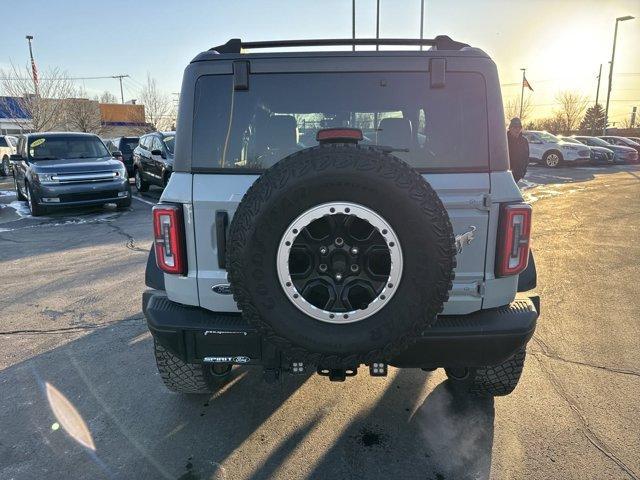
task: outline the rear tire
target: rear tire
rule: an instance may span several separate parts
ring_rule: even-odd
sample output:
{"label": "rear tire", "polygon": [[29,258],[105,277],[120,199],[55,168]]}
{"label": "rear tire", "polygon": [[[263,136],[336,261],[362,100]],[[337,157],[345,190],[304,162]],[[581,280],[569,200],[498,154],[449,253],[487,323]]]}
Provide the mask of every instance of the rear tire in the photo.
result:
{"label": "rear tire", "polygon": [[137,190],[142,193],[148,191],[149,187],[149,183],[145,181],[142,177],[142,174],[138,168],[136,168],[134,172],[135,184]]}
{"label": "rear tire", "polygon": [[477,368],[455,369],[445,369],[451,385],[456,393],[477,397],[487,397],[504,396],[509,394],[514,390],[517,385],[522,373],[526,356],[526,351],[524,346],[509,359],[499,365]]}
{"label": "rear tire", "polygon": [[193,364],[187,363],[176,356],[161,345],[154,341],[154,351],[158,370],[163,381],[167,388],[177,393],[192,394],[204,394],[211,393],[217,390],[221,380],[227,378],[231,370],[230,368],[222,372],[218,372],[214,375],[208,365],[200,364]]}
{"label": "rear tire", "polygon": [[546,167],[553,168],[557,168],[563,164],[563,158],[561,153],[556,151],[550,151],[545,153],[543,157],[543,161]]}

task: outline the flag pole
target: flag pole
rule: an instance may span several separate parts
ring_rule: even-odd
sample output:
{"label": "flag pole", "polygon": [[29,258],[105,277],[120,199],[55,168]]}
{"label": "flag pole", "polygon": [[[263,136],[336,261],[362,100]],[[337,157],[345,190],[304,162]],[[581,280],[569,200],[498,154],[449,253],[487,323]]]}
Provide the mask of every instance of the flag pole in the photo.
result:
{"label": "flag pole", "polygon": [[38,97],[39,95],[38,80],[37,71],[33,55],[32,46],[32,41],[34,37],[31,35],[27,35],[26,38],[28,41],[29,51],[32,69],[32,75],[34,86],[35,96]]}
{"label": "flag pole", "polygon": [[523,106],[524,84],[525,80],[525,76],[526,68],[521,68],[522,74],[521,96],[520,103],[520,112],[519,116],[522,120]]}

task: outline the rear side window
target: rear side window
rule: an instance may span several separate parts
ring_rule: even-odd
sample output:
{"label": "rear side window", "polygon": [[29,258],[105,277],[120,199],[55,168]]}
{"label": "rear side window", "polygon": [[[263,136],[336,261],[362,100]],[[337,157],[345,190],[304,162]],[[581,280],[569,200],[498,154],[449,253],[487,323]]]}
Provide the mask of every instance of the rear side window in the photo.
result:
{"label": "rear side window", "polygon": [[149,150],[151,139],[153,137],[149,136],[143,136],[145,137],[141,137],[139,144],[140,147],[146,150]]}
{"label": "rear side window", "polygon": [[317,130],[334,127],[352,127],[362,129],[364,137],[362,144],[387,146],[398,150],[393,153],[420,171],[455,170],[481,171],[489,169],[486,92],[484,78],[480,74],[447,72],[445,88],[430,89],[428,72],[357,72],[353,73],[273,74],[252,74],[248,91],[234,91],[231,75],[215,75],[199,77],[196,86],[194,116],[192,165],[197,168],[259,170],[268,168],[284,157],[296,151],[317,145],[316,139]]}
{"label": "rear side window", "polygon": [[0,137],[0,147],[7,147],[9,146],[7,141],[4,137]]}

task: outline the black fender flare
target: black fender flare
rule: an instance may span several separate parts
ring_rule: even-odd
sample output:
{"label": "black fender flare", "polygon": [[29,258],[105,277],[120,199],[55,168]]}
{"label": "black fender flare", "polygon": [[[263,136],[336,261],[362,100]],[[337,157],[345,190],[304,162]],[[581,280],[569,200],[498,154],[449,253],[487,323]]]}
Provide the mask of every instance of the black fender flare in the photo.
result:
{"label": "black fender flare", "polygon": [[156,262],[155,247],[153,243],[148,257],[145,272],[145,283],[147,287],[158,290],[165,290],[164,272],[161,271]]}
{"label": "black fender flare", "polygon": [[537,273],[533,253],[530,249],[529,253],[528,264],[526,268],[523,272],[519,274],[517,292],[525,292],[534,289],[537,285]]}

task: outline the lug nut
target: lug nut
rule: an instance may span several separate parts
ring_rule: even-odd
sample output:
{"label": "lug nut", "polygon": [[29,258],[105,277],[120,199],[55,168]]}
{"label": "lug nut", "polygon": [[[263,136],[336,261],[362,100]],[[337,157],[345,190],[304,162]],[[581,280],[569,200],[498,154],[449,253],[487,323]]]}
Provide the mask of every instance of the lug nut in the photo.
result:
{"label": "lug nut", "polygon": [[342,274],[338,273],[335,276],[336,281],[341,281],[342,279]]}
{"label": "lug nut", "polygon": [[352,264],[350,268],[352,272],[356,273],[359,269],[358,265],[356,264]]}
{"label": "lug nut", "polygon": [[357,255],[359,251],[357,247],[353,247],[351,250],[351,254],[353,255]]}
{"label": "lug nut", "polygon": [[320,264],[319,266],[319,270],[322,272],[326,272],[328,267],[327,266],[326,264]]}
{"label": "lug nut", "polygon": [[335,240],[335,245],[339,247],[343,245],[344,244],[344,240],[340,237],[337,237]]}
{"label": "lug nut", "polygon": [[321,246],[319,252],[320,250],[321,255],[326,255],[328,250],[327,249],[325,246]]}

